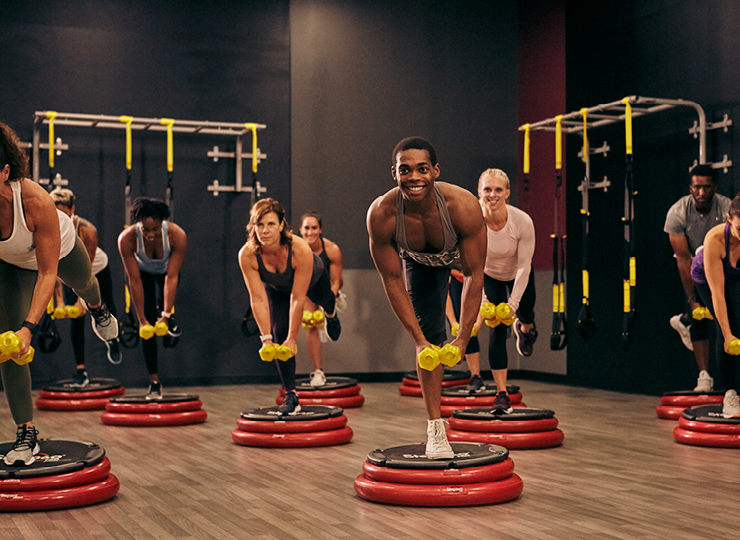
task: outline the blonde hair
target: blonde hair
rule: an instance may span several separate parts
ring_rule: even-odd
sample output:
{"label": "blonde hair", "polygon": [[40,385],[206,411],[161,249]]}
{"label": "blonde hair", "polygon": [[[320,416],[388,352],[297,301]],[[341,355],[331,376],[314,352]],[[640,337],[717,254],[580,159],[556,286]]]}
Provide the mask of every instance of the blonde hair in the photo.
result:
{"label": "blonde hair", "polygon": [[75,196],[73,192],[69,189],[64,188],[60,187],[57,187],[50,192],[50,194],[56,206],[57,205],[61,205],[71,209],[74,205],[75,201]]}
{"label": "blonde hair", "polygon": [[480,189],[480,184],[482,179],[486,176],[495,177],[500,178],[506,181],[506,189],[510,191],[510,181],[508,176],[503,170],[495,168],[489,168],[482,173],[479,178],[478,188]]}

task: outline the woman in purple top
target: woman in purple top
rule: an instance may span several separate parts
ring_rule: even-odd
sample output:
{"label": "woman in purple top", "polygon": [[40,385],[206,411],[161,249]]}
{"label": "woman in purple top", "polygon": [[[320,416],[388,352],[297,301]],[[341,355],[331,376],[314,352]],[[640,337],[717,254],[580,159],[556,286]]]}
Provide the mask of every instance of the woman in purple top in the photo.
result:
{"label": "woman in purple top", "polygon": [[692,263],[691,274],[703,301],[708,306],[717,326],[717,353],[721,368],[726,390],[723,406],[723,414],[725,418],[740,417],[740,403],[735,389],[735,358],[729,354],[729,344],[740,336],[736,308],[740,307],[740,289],[737,285],[740,281],[740,269],[738,263],[740,256],[740,193],[733,200],[728,210],[727,223],[713,227],[706,235],[703,247],[697,254]]}

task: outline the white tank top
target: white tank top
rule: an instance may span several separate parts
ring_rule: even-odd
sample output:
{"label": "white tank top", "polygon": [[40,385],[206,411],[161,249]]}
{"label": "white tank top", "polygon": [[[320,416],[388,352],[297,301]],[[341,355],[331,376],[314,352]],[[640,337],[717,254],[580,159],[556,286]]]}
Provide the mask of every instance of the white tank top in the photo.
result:
{"label": "white tank top", "polygon": [[[92,271],[93,275],[97,275],[101,271],[107,266],[109,261],[107,254],[99,247],[101,246],[96,246],[96,250],[94,256],[94,260],[90,262],[92,262]],[[79,220],[79,216],[74,215],[72,219],[74,224],[76,234],[79,235],[79,227],[80,223]]]}
{"label": "white tank top", "polygon": [[[0,242],[0,259],[10,264],[29,270],[38,270],[38,265],[36,257],[36,247],[33,240],[33,234],[27,228],[21,192],[21,181],[11,181],[10,185],[13,193],[13,229],[9,238]],[[60,260],[71,252],[75,245],[76,235],[72,220],[65,214],[57,209],[61,236],[61,248],[59,258]]]}

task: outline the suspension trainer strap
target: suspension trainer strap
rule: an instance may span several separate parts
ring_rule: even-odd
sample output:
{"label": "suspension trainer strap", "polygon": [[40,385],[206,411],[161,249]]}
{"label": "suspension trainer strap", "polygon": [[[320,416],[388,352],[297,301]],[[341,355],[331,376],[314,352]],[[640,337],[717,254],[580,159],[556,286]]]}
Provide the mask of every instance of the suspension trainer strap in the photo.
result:
{"label": "suspension trainer strap", "polygon": [[[554,205],[554,224],[552,237],[553,241],[553,311],[552,328],[550,344],[551,350],[563,350],[567,343],[567,336],[565,316],[564,293],[564,273],[558,274],[561,264],[564,265],[564,261],[558,261],[562,253],[564,260],[564,247],[558,250],[559,236],[559,209],[562,191],[562,114],[556,117],[556,136],[555,145],[556,165],[555,169],[556,179]],[[564,236],[560,246],[564,246]]]}
{"label": "suspension trainer strap", "polygon": [[56,111],[47,111],[46,116],[49,121],[49,182],[47,186],[47,191],[51,191],[54,187],[54,182],[55,150],[54,145],[55,141],[54,128],[54,121],[58,114]]}
{"label": "suspension trainer strap", "polygon": [[164,118],[161,120],[161,124],[167,126],[167,186],[165,198],[165,202],[169,206],[170,214],[170,219],[174,219],[173,183],[173,131],[174,119]]}
{"label": "suspension trainer strap", "polygon": [[622,345],[624,350],[628,350],[631,342],[631,331],[634,323],[635,307],[636,265],[634,238],[634,180],[633,176],[632,111],[628,96],[621,101],[625,106],[625,132],[626,142],[625,165],[626,169],[624,194],[625,193],[623,222],[624,226],[624,244],[623,293],[624,297],[622,335]]}
{"label": "suspension trainer strap", "polygon": [[588,200],[590,185],[590,167],[589,146],[587,132],[587,109],[583,108],[579,111],[583,118],[583,142],[582,159],[585,165],[585,173],[584,178],[581,184],[582,204],[581,212],[582,230],[582,306],[578,318],[578,323],[576,329],[581,336],[586,341],[592,339],[595,335],[595,322],[591,315],[589,301],[588,245],[589,221],[589,211]]}
{"label": "suspension trainer strap", "polygon": [[252,188],[250,204],[250,208],[254,206],[259,197],[257,176],[258,166],[258,152],[257,129],[257,123],[246,123],[244,127],[252,133]]}
{"label": "suspension trainer strap", "polygon": [[126,124],[125,130],[126,146],[126,180],[124,193],[125,207],[125,214],[124,218],[125,224],[125,228],[130,226],[130,213],[132,201],[131,192],[132,151],[132,134],[131,125],[133,121],[133,117],[129,116],[121,116],[120,121]]}

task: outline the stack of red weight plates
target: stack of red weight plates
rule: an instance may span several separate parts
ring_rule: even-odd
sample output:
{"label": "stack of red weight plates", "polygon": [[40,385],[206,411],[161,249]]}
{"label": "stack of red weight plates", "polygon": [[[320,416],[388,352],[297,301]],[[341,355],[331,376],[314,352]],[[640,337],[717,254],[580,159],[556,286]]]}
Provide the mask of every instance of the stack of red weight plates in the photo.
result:
{"label": "stack of red weight plates", "polygon": [[143,395],[137,396],[123,396],[111,398],[105,407],[106,411],[102,413],[101,420],[104,424],[120,426],[138,426],[142,427],[187,425],[205,422],[207,418],[207,412],[201,408],[202,404],[197,395],[179,394],[166,394],[159,398],[150,400]]}
{"label": "stack of red weight plates", "polygon": [[[491,389],[487,389],[472,393],[468,392],[465,387],[450,387],[442,389],[441,402],[441,413],[443,417],[450,417],[455,410],[479,408],[488,406],[492,406],[496,395],[495,384]],[[526,404],[522,403],[522,395],[518,386],[514,385],[508,385],[507,390],[512,407],[526,407]]]}
{"label": "stack of red weight plates", "polygon": [[448,441],[466,441],[499,445],[509,449],[526,449],[549,448],[561,445],[564,439],[564,433],[558,428],[558,421],[554,416],[554,412],[549,410],[529,408],[515,408],[512,413],[504,414],[494,414],[488,409],[475,409],[457,410],[449,420],[450,427],[447,431]]}
{"label": "stack of red weight plates", "polygon": [[[310,385],[310,379],[296,379],[296,391],[301,405],[322,405],[346,408],[356,408],[360,407],[364,404],[365,398],[360,393],[361,389],[356,380],[352,378],[344,377],[327,377],[324,385],[315,387]],[[278,405],[282,404],[285,390],[281,388],[280,393],[276,400]]]}
{"label": "stack of red weight plates", "polygon": [[364,499],[376,502],[396,505],[438,507],[485,505],[515,500],[523,491],[523,481],[514,471],[514,463],[508,456],[508,450],[499,446],[471,443],[451,442],[455,457],[447,460],[430,460],[424,455],[425,444],[404,445],[370,452],[363,466],[363,472],[355,479],[354,486],[356,493]]}
{"label": "stack of red weight plates", "polygon": [[237,421],[238,428],[232,432],[232,439],[238,444],[245,446],[272,447],[313,447],[337,445],[350,442],[354,432],[347,425],[347,418],[340,407],[317,405],[301,405],[299,411],[285,415],[280,415],[276,407],[261,408],[243,413]]}
{"label": "stack of red weight plates", "polygon": [[723,404],[713,404],[692,407],[685,409],[679,419],[678,426],[673,430],[674,439],[679,443],[698,446],[732,448],[740,448],[740,418],[724,418],[722,412]]}
{"label": "stack of red weight plates", "polygon": [[[417,373],[415,372],[407,372],[402,379],[402,383],[399,388],[399,393],[404,396],[417,397],[422,397],[422,393]],[[469,371],[461,371],[444,369],[444,372],[442,385],[443,389],[458,386],[465,386],[470,382],[471,376]]]}
{"label": "stack of red weight plates", "polygon": [[125,390],[122,383],[114,379],[96,378],[90,380],[89,384],[83,387],[71,387],[72,379],[61,380],[49,386],[44,387],[40,392],[40,397],[36,401],[37,408],[41,410],[70,411],[103,410],[108,402],[110,397],[123,395]]}
{"label": "stack of red weight plates", "polygon": [[[103,448],[92,443],[43,439],[39,441],[40,451],[32,465],[18,467],[5,465],[4,461],[0,460],[0,512],[42,511],[87,506],[113,498],[119,492],[119,481],[110,471],[111,466]],[[0,458],[12,448],[13,442],[0,444]]]}
{"label": "stack of red weight plates", "polygon": [[660,405],[656,407],[656,412],[658,417],[665,419],[675,420],[680,418],[682,413],[686,408],[696,406],[719,403],[723,403],[724,392],[718,391],[705,392],[685,391],[666,392],[660,399]]}

